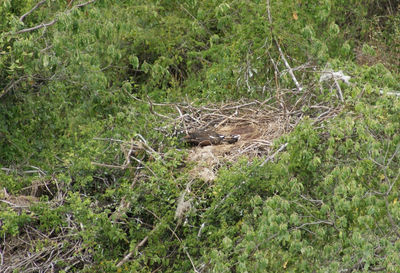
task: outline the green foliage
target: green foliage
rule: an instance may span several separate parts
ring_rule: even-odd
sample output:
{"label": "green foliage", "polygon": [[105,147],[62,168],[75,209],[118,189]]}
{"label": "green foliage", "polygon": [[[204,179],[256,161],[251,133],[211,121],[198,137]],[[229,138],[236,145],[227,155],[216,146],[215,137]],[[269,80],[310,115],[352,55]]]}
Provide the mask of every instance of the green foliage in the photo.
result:
{"label": "green foliage", "polygon": [[10,236],[8,235],[14,236],[18,235],[20,231],[20,228],[30,223],[32,219],[25,212],[21,213],[16,212],[2,205],[0,213],[0,216],[2,220],[2,224],[0,232],[1,236]]}
{"label": "green foliage", "polygon": [[[45,250],[57,235],[81,244],[73,255],[91,257],[74,263],[65,260],[58,270],[81,272],[188,272],[201,268],[205,272],[335,272],[343,270],[367,270],[400,271],[398,225],[400,220],[398,179],[399,155],[400,104],[397,98],[386,94],[400,89],[398,68],[400,20],[394,1],[336,0],[302,1],[136,1],[97,1],[78,8],[85,1],[76,1],[68,8],[66,1],[50,1],[34,10],[37,1],[5,0],[0,3],[0,152],[0,188],[5,189],[0,208],[0,236],[7,239],[27,235],[28,227],[46,235],[36,240],[35,252]],[[306,104],[298,114],[305,117],[291,133],[277,140],[274,147],[287,143],[287,148],[265,165],[262,160],[243,158],[238,162],[221,166],[216,180],[209,184],[189,176],[191,166],[185,165],[185,151],[175,138],[164,135],[171,124],[155,114],[146,101],[167,102],[193,101],[201,103],[249,98],[277,101],[283,89],[288,95],[284,98],[290,106],[305,98],[311,103],[336,105],[340,111],[337,117],[315,124],[315,110]],[[316,71],[327,64],[335,71],[342,70],[353,77],[350,86],[339,83],[345,101],[338,102],[336,94],[323,83],[318,88]],[[155,152],[138,151],[135,155],[139,159],[122,168],[126,161],[126,144],[137,144],[141,136]],[[191,188],[186,197],[192,206],[183,219],[174,219],[177,202],[189,183]],[[286,58],[305,90],[301,94],[293,91],[296,87],[281,57]],[[19,206],[14,198],[35,194],[40,200],[29,206]],[[358,65],[359,54],[375,61],[370,65]],[[158,114],[168,114],[170,109],[159,107]],[[116,266],[129,253],[129,259],[121,266]],[[53,25],[42,26],[55,20]]]}

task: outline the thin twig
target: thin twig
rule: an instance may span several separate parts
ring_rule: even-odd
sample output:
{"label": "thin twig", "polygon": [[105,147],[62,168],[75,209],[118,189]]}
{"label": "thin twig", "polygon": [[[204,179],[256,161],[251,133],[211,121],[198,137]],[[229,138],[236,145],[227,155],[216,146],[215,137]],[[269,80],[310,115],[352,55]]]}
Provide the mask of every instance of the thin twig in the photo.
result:
{"label": "thin twig", "polygon": [[107,164],[95,162],[91,162],[92,165],[103,167],[112,168],[119,169],[123,170],[127,168],[125,165],[120,165],[122,166],[116,165]]}
{"label": "thin twig", "polygon": [[[150,236],[146,236],[142,241],[137,244],[134,250],[129,252],[117,265],[117,267],[119,267],[121,266],[129,260],[134,253],[138,251],[138,249],[144,245],[147,241],[149,237]],[[158,226],[157,226],[149,233],[153,233],[154,231]]]}
{"label": "thin twig", "polygon": [[268,18],[270,25],[271,31],[271,35],[272,35],[279,52],[282,59],[283,60],[286,67],[287,68],[292,79],[295,84],[298,91],[301,92],[303,89],[296,78],[291,67],[290,66],[281,48],[279,43],[275,37],[272,31],[272,18],[270,8],[270,1],[268,0],[266,0],[267,4],[267,10]]}
{"label": "thin twig", "polygon": [[337,87],[337,91],[339,95],[339,97],[342,103],[343,101],[344,103],[344,100],[341,88],[338,82],[335,78],[333,78],[336,86]]}
{"label": "thin twig", "polygon": [[281,147],[273,154],[265,159],[265,161],[260,165],[263,166],[268,162],[274,159],[277,154],[287,147],[288,143],[284,143],[286,144],[281,145]]}
{"label": "thin twig", "polygon": [[79,8],[93,3],[97,0],[93,0],[80,4],[76,5],[72,8],[76,7]]}

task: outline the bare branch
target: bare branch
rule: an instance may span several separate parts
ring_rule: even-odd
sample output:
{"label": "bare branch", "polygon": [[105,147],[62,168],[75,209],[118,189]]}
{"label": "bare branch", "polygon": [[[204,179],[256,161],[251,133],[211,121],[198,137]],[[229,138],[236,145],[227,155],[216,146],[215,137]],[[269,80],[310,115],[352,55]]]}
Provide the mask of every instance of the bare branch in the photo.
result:
{"label": "bare branch", "polygon": [[97,166],[110,168],[119,169],[123,170],[127,168],[127,166],[123,165],[119,166],[117,165],[113,165],[101,163],[95,162],[91,162],[92,165]]}
{"label": "bare branch", "polygon": [[387,211],[388,219],[393,228],[394,231],[397,237],[400,238],[400,234],[398,230],[399,228],[396,223],[395,223],[391,214],[389,210],[389,204],[387,196],[385,196],[385,204]]}
{"label": "bare branch", "polygon": [[[57,18],[56,18],[51,21],[47,23],[43,23],[36,26],[30,28],[26,28],[18,31],[13,34],[19,34],[29,32],[36,30],[54,25],[58,20]],[[94,3],[97,0],[92,0],[87,2],[73,6],[67,13],[71,12],[69,11],[75,8],[80,8],[87,5]]]}
{"label": "bare branch", "polygon": [[268,18],[270,25],[271,31],[271,35],[272,35],[279,52],[281,57],[284,62],[285,65],[288,70],[291,77],[296,86],[298,91],[301,92],[303,89],[296,78],[291,67],[290,66],[280,46],[277,40],[274,36],[272,30],[272,18],[270,8],[270,2],[271,1],[267,0],[267,10]]}
{"label": "bare branch", "polygon": [[27,78],[26,76],[24,77],[22,77],[17,80],[16,80],[12,82],[1,92],[0,93],[0,98],[7,94],[10,91],[15,87],[18,83]]}
{"label": "bare branch", "polygon": [[24,18],[29,15],[38,8],[46,2],[48,0],[43,0],[39,2],[32,8],[32,9],[20,17],[19,21],[22,22],[23,22]]}
{"label": "bare branch", "polygon": [[385,91],[381,89],[380,91],[379,89],[379,93],[382,94],[397,96],[399,97],[400,95],[400,91],[386,92]]}
{"label": "bare branch", "polygon": [[286,143],[282,145],[281,146],[275,153],[268,157],[266,159],[261,165],[262,166],[266,164],[268,162],[274,159],[275,156],[280,152],[287,147],[288,143]]}
{"label": "bare branch", "polygon": [[[142,241],[137,244],[134,250],[129,252],[117,265],[118,268],[128,261],[135,252],[146,243],[149,237],[147,235]],[[157,227],[156,227],[150,232],[153,233],[154,231]]]}
{"label": "bare branch", "polygon": [[72,8],[76,7],[79,8],[90,4],[95,2],[97,0],[93,0],[80,4],[76,5]]}
{"label": "bare branch", "polygon": [[19,34],[32,31],[46,27],[48,27],[54,25],[57,21],[57,19],[53,19],[53,20],[47,23],[43,23],[39,25],[29,28],[23,29],[19,31],[15,32],[15,34]]}

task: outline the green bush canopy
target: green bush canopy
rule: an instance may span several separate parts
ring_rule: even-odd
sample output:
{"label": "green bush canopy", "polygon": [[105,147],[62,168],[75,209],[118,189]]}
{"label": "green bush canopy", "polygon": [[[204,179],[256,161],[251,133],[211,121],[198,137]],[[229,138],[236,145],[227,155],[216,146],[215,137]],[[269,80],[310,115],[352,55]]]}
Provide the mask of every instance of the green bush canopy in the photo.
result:
{"label": "green bush canopy", "polygon": [[[400,3],[395,0],[322,0],[308,1],[182,0],[148,1],[128,0],[2,0],[0,7],[0,272],[355,272],[400,272],[400,100]],[[191,146],[182,141],[187,133],[197,129],[214,130],[226,138],[221,145]]]}

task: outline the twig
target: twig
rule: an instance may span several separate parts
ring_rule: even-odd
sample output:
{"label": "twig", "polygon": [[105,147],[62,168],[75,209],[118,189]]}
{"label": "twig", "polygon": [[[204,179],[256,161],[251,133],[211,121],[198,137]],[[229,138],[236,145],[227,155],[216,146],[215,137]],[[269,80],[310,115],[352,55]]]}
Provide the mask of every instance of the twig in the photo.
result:
{"label": "twig", "polygon": [[15,204],[9,201],[4,200],[0,200],[0,202],[6,203],[7,204],[13,207],[14,208],[29,208],[29,206]]}
{"label": "twig", "polygon": [[398,230],[399,228],[394,221],[392,216],[389,210],[389,205],[387,196],[385,196],[385,204],[386,208],[389,221],[392,226],[397,237],[400,238],[400,234]]}
{"label": "twig", "polygon": [[38,8],[48,0],[43,0],[39,2],[32,8],[32,9],[20,17],[19,20],[21,22],[23,22],[24,18],[29,15],[35,10]]}
{"label": "twig", "polygon": [[131,158],[138,162],[139,163],[152,173],[156,178],[157,176],[151,168],[146,165],[145,164],[145,163],[135,157],[131,155]]}
{"label": "twig", "polygon": [[15,87],[15,85],[19,83],[21,81],[25,79],[26,79],[26,77],[23,77],[19,78],[20,79],[14,81],[7,86],[3,91],[3,92],[0,93],[0,98],[7,94],[7,93],[12,90],[11,89]]}
{"label": "twig", "polygon": [[[13,34],[19,34],[29,32],[54,25],[58,20],[58,18],[56,18],[51,21],[47,23],[43,23],[36,26],[30,28],[26,28],[18,31]],[[71,10],[75,8],[80,8],[87,5],[94,3],[97,0],[93,0],[80,4],[76,5],[73,7],[68,11],[65,13],[69,13],[70,11]]]}
{"label": "twig", "polygon": [[280,152],[287,147],[288,143],[284,143],[286,144],[281,145],[281,147],[273,154],[265,159],[265,161],[260,165],[263,166],[268,162],[274,159],[275,156]]}
{"label": "twig", "polygon": [[53,20],[47,23],[43,23],[39,25],[29,28],[26,28],[19,31],[15,32],[15,34],[19,34],[32,31],[46,27],[48,27],[54,25],[57,21],[57,19],[53,19]]}
{"label": "twig", "polygon": [[288,70],[291,77],[296,86],[298,91],[301,92],[303,89],[297,80],[294,74],[292,69],[289,64],[279,44],[272,31],[272,18],[270,8],[270,1],[268,0],[266,0],[267,4],[267,10],[268,18],[270,25],[271,31],[271,35],[272,35],[279,52],[281,57],[284,62],[285,65]]}
{"label": "twig", "polygon": [[[146,236],[142,241],[137,244],[134,250],[129,252],[116,266],[119,267],[121,266],[128,261],[133,254],[141,247],[146,243],[149,237],[150,236]],[[153,233],[158,226],[157,226],[149,233]]]}
{"label": "twig", "polygon": [[122,166],[107,164],[95,162],[91,162],[92,165],[103,167],[112,168],[119,169],[123,170],[127,168],[126,167],[125,165],[120,165]]}
{"label": "twig", "polygon": [[142,141],[140,143],[152,153],[149,153],[154,155],[152,156],[155,156],[157,160],[162,160],[162,159],[161,155],[154,150],[154,149],[149,146],[147,142],[141,134],[137,134],[137,135]]}
{"label": "twig", "polygon": [[107,141],[118,142],[127,144],[131,144],[131,142],[126,141],[117,139],[109,138],[105,138],[95,137],[92,139],[97,140]]}
{"label": "twig", "polygon": [[[193,261],[190,255],[184,246],[183,245],[183,249],[185,253],[190,261],[192,265],[194,272],[199,273],[199,272],[195,266]],[[182,240],[178,237],[174,230],[172,230],[167,224],[167,229],[171,231],[171,232],[178,241],[182,244]],[[149,212],[155,217],[161,221],[162,219],[158,216],[152,211],[144,207],[145,210]],[[191,182],[188,184],[190,187]]]}
{"label": "twig", "polygon": [[182,9],[191,17],[201,26],[203,27],[208,34],[212,35],[212,34],[206,26],[201,22],[193,15],[181,4],[180,5],[181,9]]}
{"label": "twig", "polygon": [[76,5],[72,8],[76,7],[79,8],[90,4],[95,2],[97,0],[93,0],[80,4]]}
{"label": "twig", "polygon": [[185,122],[184,117],[181,110],[180,109],[177,105],[175,107],[179,113],[180,117],[182,123],[186,134],[188,134],[188,132]]}
{"label": "twig", "polygon": [[150,108],[149,109],[151,113],[162,118],[169,119],[173,119],[169,117],[158,113],[154,111],[153,107],[153,103],[150,99],[148,95],[147,98],[147,99],[149,103]]}
{"label": "twig", "polygon": [[400,95],[400,91],[396,91],[392,92],[388,91],[390,92],[383,92],[385,91],[381,89],[380,91],[379,89],[379,93],[382,94],[397,96],[399,97]]}
{"label": "twig", "polygon": [[335,83],[335,85],[336,85],[340,100],[342,101],[340,102],[344,102],[344,100],[341,88],[338,82],[335,78],[333,78]]}

